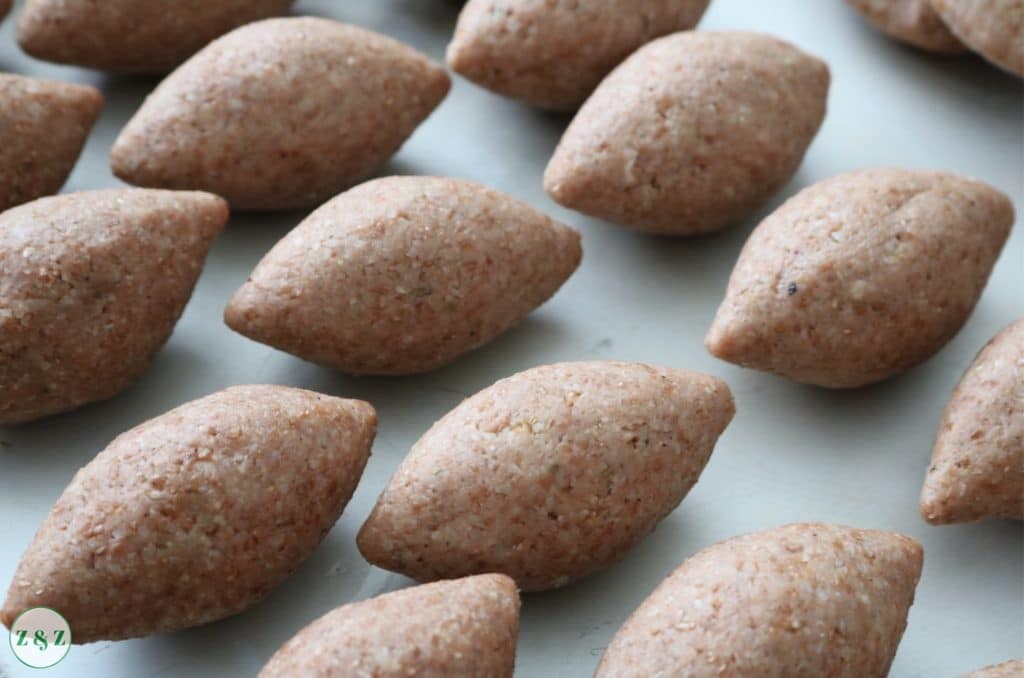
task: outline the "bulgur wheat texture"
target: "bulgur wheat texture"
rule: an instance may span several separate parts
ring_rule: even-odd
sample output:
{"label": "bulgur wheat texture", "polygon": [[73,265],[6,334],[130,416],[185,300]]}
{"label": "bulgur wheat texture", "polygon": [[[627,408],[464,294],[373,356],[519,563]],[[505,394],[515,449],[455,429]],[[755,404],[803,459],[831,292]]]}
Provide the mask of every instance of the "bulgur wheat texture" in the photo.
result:
{"label": "bulgur wheat texture", "polygon": [[483,87],[541,108],[557,110],[572,110],[578,107],[610,71],[633,51],[654,38],[695,27],[710,0],[588,0],[584,2],[551,2],[547,0],[469,0],[460,13],[454,36],[447,50],[447,61],[452,70]]}
{"label": "bulgur wheat texture", "polygon": [[326,203],[287,235],[266,255],[228,304],[224,315],[228,325],[240,333],[312,361],[346,372],[358,374],[409,374],[435,369],[486,343],[507,330],[553,295],[578,266],[581,255],[579,234],[513,197],[473,182],[433,177],[390,177],[367,182]]}
{"label": "bulgur wheat texture", "polygon": [[19,564],[0,614],[7,627],[28,607],[45,606],[59,610],[71,626],[75,643],[126,639],[199,625],[239,613],[262,599],[306,559],[337,520],[360,479],[375,432],[377,415],[369,404],[281,386],[236,386],[187,403],[120,435],[77,473],[49,513]]}
{"label": "bulgur wheat texture", "polygon": [[59,0],[27,0],[18,17],[17,40],[23,50],[34,57],[48,61],[122,73],[167,73],[215,38],[243,24],[288,12],[294,0],[113,0],[89,2]]}
{"label": "bulgur wheat texture", "polygon": [[1013,205],[1005,195],[983,182],[942,172],[883,168],[850,172],[816,183],[794,196],[758,225],[745,244],[730,278],[726,294],[704,342],[713,355],[730,362],[828,388],[850,388],[881,381],[925,361],[945,345],[967,321],[985,286],[1014,221]]}
{"label": "bulgur wheat texture", "polygon": [[947,54],[958,54],[968,51],[966,47],[955,37],[932,6],[930,0],[846,0],[849,5],[859,11],[873,27],[895,39],[924,50]]}
{"label": "bulgur wheat texture", "polygon": [[59,191],[72,171],[103,104],[103,96],[94,87],[0,73],[0,212],[15,206]]}
{"label": "bulgur wheat texture", "polygon": [[725,540],[696,553],[668,576],[625,622],[607,647],[596,674],[597,678],[685,675],[694,678],[821,678],[885,678],[904,631],[923,563],[923,547],[911,538],[894,533],[824,524],[794,524]]}
{"label": "bulgur wheat texture", "polygon": [[68,194],[40,199],[0,213],[0,425],[21,423],[108,398],[128,388],[149,366],[170,335],[201,273],[208,250],[228,219],[228,208],[222,199],[206,193],[135,189],[112,189]]}
{"label": "bulgur wheat texture", "polygon": [[1019,319],[998,333],[982,350],[968,369],[955,389],[943,413],[921,496],[921,512],[927,521],[934,524],[967,522],[987,518],[1007,518],[1024,519],[1024,319]]}
{"label": "bulgur wheat texture", "polygon": [[718,231],[748,216],[785,184],[796,171],[825,116],[830,74],[825,62],[771,36],[747,32],[700,32],[680,32],[646,44],[617,67],[600,85],[575,116],[558,145],[543,177],[546,190],[556,202],[585,214],[639,230],[668,235],[695,235]]}
{"label": "bulgur wheat texture", "polygon": [[281,647],[259,674],[259,678],[371,676],[375,678],[511,678],[513,674],[520,607],[518,592],[512,580],[504,575],[486,574],[456,580],[435,582],[384,594],[365,601],[344,605],[314,621]]}
{"label": "bulgur wheat texture", "polygon": [[150,187],[206,190],[222,196],[237,210],[275,210],[308,208],[318,205],[369,175],[386,162],[447,94],[450,82],[445,70],[414,50],[383,35],[325,19],[304,17],[266,20],[245,25],[212,42],[168,76],[146,100],[118,137],[109,158],[115,175],[131,184]]}
{"label": "bulgur wheat texture", "polygon": [[396,471],[356,539],[361,552],[372,564],[425,581],[496,571],[511,576],[524,592],[560,587],[618,561],[679,504],[698,479],[718,438],[735,414],[732,396],[724,381],[700,373],[633,363],[597,361],[540,366],[506,378],[470,397],[435,424],[415,445]]}

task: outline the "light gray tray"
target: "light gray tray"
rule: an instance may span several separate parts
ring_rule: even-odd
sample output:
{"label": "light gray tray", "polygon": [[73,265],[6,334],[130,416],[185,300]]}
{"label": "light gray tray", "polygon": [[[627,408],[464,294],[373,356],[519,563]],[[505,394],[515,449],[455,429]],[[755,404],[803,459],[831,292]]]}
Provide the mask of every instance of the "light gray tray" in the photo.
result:
{"label": "light gray tray", "polygon": [[[741,245],[758,217],[716,237],[678,241],[645,237],[556,207],[541,190],[541,172],[568,119],[541,114],[457,79],[450,96],[396,157],[386,172],[447,175],[475,179],[525,199],[584,232],[583,266],[554,299],[512,332],[447,369],[414,379],[346,378],[232,334],[221,322],[222,306],[263,254],[305,215],[235,216],[212,252],[198,288],[172,339],[147,375],[130,391],[111,401],[21,428],[0,430],[0,587],[7,588],[18,559],[51,505],[75,472],[120,432],[179,404],[232,384],[270,382],[370,400],[380,412],[380,432],[362,483],[336,528],[297,573],[259,606],[230,620],[179,633],[126,642],[76,646],[58,667],[38,672],[21,666],[6,646],[0,647],[0,675],[89,677],[252,676],[281,643],[312,619],[337,605],[408,585],[408,580],[369,566],[355,549],[354,535],[396,465],[423,430],[464,397],[513,372],[552,361],[607,358],[639,360],[707,371],[728,380],[739,408],[698,485],[675,513],[619,565],[565,590],[525,597],[517,665],[519,676],[589,676],[615,629],[668,571],[699,548],[730,536],[793,521],[820,520],[900,530],[922,541],[927,552],[924,573],[892,676],[939,678],[1024,654],[1024,543],[1020,523],[998,522],[943,528],[928,527],[917,514],[917,499],[939,414],[950,390],[977,350],[1001,327],[1024,312],[1024,225],[1018,225],[974,314],[964,330],[928,364],[876,387],[836,394],[716,362],[701,344]],[[827,59],[833,72],[830,112],[799,173],[769,207],[816,180],[847,170],[879,164],[948,169],[981,178],[1009,193],[1024,217],[1024,139],[1021,83],[976,59],[941,59],[910,50],[877,35],[839,0],[714,0],[701,29],[743,28],[773,33]],[[117,186],[105,159],[117,133],[157,81],[114,77],[30,60],[15,47],[10,16],[0,29],[0,70],[91,83],[103,89],[108,104],[65,191]],[[444,0],[300,0],[295,12],[328,16],[387,33],[441,60],[460,3]]]}

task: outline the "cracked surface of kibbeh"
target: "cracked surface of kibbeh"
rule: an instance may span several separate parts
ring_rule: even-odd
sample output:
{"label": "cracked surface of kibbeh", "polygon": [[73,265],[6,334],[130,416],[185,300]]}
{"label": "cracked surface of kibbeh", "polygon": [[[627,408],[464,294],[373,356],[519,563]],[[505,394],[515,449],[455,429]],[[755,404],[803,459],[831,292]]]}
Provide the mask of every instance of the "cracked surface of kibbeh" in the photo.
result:
{"label": "cracked surface of kibbeh", "polygon": [[287,387],[254,385],[232,387],[178,407],[120,435],[76,474],[48,515],[19,564],[0,614],[7,627],[26,607],[45,606],[59,610],[72,627],[74,643],[125,639],[186,628],[227,617],[252,606],[290,575],[310,555],[341,514],[362,474],[376,429],[376,414],[369,404]]}

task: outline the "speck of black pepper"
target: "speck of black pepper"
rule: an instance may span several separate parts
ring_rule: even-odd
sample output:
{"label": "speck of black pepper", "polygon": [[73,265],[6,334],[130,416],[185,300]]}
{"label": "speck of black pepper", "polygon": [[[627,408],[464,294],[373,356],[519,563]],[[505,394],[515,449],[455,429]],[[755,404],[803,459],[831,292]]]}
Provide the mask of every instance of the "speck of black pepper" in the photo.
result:
{"label": "speck of black pepper", "polygon": [[797,293],[798,287],[796,283],[792,282],[788,284],[787,290],[788,296],[792,296]]}

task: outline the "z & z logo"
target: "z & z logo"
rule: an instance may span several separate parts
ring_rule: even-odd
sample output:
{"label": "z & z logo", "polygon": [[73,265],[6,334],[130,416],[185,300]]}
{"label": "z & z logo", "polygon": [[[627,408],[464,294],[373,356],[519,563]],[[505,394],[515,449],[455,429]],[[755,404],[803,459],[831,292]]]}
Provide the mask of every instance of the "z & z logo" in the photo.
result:
{"label": "z & z logo", "polygon": [[10,645],[14,654],[22,663],[33,668],[48,668],[60,662],[67,654],[71,645],[71,630],[66,620],[58,613],[50,608],[36,607],[24,611],[11,626]]}

